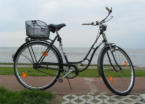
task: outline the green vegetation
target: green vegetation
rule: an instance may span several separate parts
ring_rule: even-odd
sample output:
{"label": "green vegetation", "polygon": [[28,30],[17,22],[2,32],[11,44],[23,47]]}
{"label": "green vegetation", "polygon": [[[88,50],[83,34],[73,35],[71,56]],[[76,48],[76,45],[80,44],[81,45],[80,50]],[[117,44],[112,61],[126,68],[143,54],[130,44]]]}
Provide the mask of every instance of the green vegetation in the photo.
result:
{"label": "green vegetation", "polygon": [[84,71],[79,73],[79,77],[99,77],[99,74],[97,69],[88,69]]}
{"label": "green vegetation", "polygon": [[0,63],[0,65],[13,65],[13,63]]}
{"label": "green vegetation", "polygon": [[[79,77],[98,77],[99,75],[98,74],[98,70],[96,69],[90,68],[88,69],[83,72],[79,73]],[[0,75],[14,75],[14,69],[11,67],[0,67]],[[136,77],[143,77],[144,76],[145,78],[145,70],[137,69],[135,69],[135,73]],[[35,70],[30,72],[33,73],[29,75],[33,76],[44,76],[48,75],[43,73],[37,72]],[[114,71],[108,73],[112,74],[110,75],[112,76],[116,76],[116,75],[121,77],[121,75],[117,75],[120,73],[116,74],[116,72],[112,72]],[[124,75],[129,75],[126,73],[130,73],[128,71],[124,71],[121,73],[124,73]],[[55,75],[54,74],[52,74],[56,72],[54,70],[53,73],[52,72],[52,70],[50,70],[46,72],[48,72],[49,73],[51,71],[51,74]],[[25,69],[29,70],[29,68],[22,68],[22,70],[27,70]]]}
{"label": "green vegetation", "polygon": [[[23,67],[19,69],[19,73],[21,73],[22,74],[22,72],[24,72],[27,73],[28,75],[30,75],[30,76],[48,76],[49,75],[49,71],[51,75],[56,75],[56,70],[43,70],[43,69],[39,69],[40,71],[46,72],[46,73],[43,73],[35,70],[32,70],[31,68],[28,68],[28,67]],[[11,67],[0,67],[0,75],[14,75],[14,68]],[[48,73],[47,75],[46,73]],[[29,72],[27,73],[27,72]],[[29,74],[28,73],[29,73]]]}
{"label": "green vegetation", "polygon": [[[98,71],[97,69],[89,69],[81,73],[79,73],[79,77],[98,77],[99,76]],[[112,71],[111,72],[105,71],[106,75],[108,75],[106,74],[116,77],[114,76],[120,77],[127,77],[128,75],[131,76],[127,73],[130,73],[130,71],[126,70],[122,71],[121,73],[117,73]],[[143,70],[135,69],[135,76],[138,77],[145,77],[145,70]],[[122,75],[123,75],[124,76],[122,76]]]}
{"label": "green vegetation", "polygon": [[0,67],[0,75],[14,75],[14,69],[11,67]]}
{"label": "green vegetation", "polygon": [[0,87],[0,104],[50,104],[50,101],[54,98],[54,94],[53,96],[50,92],[37,90],[25,90],[27,89],[18,91],[13,91],[6,89],[2,87]]}

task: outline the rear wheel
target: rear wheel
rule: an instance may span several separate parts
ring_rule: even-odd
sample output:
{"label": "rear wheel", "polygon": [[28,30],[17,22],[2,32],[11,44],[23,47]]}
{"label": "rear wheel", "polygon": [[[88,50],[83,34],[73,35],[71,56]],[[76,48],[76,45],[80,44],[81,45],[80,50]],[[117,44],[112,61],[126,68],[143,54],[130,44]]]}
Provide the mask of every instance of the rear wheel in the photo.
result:
{"label": "rear wheel", "polygon": [[[14,62],[14,66],[15,74],[19,82],[25,87],[31,89],[45,89],[51,87],[56,81],[60,74],[61,64],[60,56],[59,56],[57,52],[53,47],[49,47],[49,44],[44,42],[40,42],[36,41],[35,43],[35,41],[28,44],[23,45],[18,51],[16,54]],[[38,62],[41,57],[43,57],[43,60],[38,63]]]}
{"label": "rear wheel", "polygon": [[101,52],[101,55],[99,57],[98,67],[101,75],[107,87],[114,93],[120,95],[127,95],[132,89],[134,85],[135,78],[135,74],[133,65],[129,57],[124,50],[116,46],[112,46],[111,49],[108,47],[104,48]]}

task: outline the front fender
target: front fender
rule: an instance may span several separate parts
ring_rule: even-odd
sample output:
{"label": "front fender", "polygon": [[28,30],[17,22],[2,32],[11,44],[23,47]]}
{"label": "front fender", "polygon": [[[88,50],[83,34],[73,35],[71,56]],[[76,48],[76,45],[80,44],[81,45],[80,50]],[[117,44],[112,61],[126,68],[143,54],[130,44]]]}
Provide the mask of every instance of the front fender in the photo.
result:
{"label": "front fender", "polygon": [[111,46],[112,47],[117,45],[114,43],[108,43],[106,44],[105,45],[102,49],[106,47],[110,47]]}
{"label": "front fender", "polygon": [[99,75],[101,75],[102,74],[99,68],[101,67],[100,64],[101,57],[104,50],[109,47],[117,47],[116,44],[112,43],[107,43],[109,44],[105,44],[105,45],[101,50],[99,54],[97,64],[99,71]]}

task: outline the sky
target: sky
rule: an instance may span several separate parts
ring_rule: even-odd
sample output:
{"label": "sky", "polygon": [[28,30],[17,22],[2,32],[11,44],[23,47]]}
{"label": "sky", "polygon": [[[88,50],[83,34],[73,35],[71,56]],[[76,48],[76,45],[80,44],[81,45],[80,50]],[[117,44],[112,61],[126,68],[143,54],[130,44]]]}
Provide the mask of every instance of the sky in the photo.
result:
{"label": "sky", "polygon": [[[107,29],[106,34],[109,42],[114,43],[124,48],[145,49],[145,0],[0,0],[0,47],[13,47],[22,45],[25,41],[26,36],[25,29],[25,20],[41,20],[49,24],[54,24],[65,23],[67,27],[65,27],[59,31],[63,41],[64,47],[90,47],[96,37],[97,31],[98,28],[93,26],[82,26],[81,23],[91,22],[99,20],[106,16],[107,12],[105,9],[106,6],[113,8],[112,16],[115,16],[112,20],[107,23]],[[54,36],[52,33],[49,35]]]}

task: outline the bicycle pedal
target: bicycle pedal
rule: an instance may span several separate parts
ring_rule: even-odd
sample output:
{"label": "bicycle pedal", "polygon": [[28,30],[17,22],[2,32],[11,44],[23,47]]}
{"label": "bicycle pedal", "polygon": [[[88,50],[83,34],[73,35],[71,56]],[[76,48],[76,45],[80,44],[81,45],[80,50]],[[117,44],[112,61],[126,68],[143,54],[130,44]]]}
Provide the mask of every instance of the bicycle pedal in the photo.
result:
{"label": "bicycle pedal", "polygon": [[63,79],[59,78],[57,81],[60,83],[64,82],[63,81]]}

